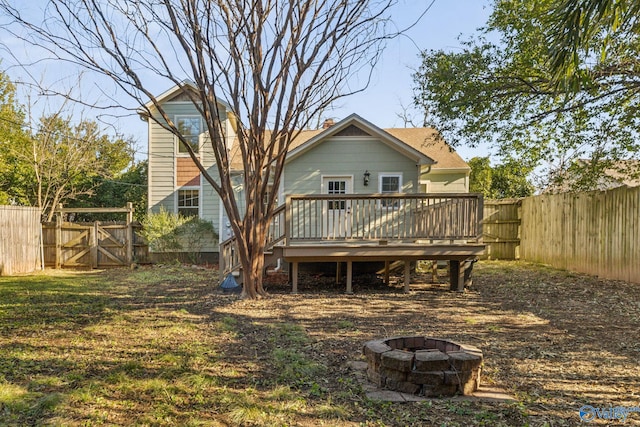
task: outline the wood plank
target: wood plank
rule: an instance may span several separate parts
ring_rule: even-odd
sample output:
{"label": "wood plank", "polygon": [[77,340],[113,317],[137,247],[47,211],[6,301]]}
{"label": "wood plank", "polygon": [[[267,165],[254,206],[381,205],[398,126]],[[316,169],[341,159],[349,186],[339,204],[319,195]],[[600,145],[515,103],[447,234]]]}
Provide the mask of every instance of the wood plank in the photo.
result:
{"label": "wood plank", "polygon": [[439,259],[443,260],[456,259],[462,260],[482,255],[486,245],[477,244],[467,245],[425,245],[421,244],[389,245],[351,244],[351,245],[336,243],[337,244],[295,245],[282,246],[285,261],[319,262],[324,261],[350,260],[355,261],[381,261],[403,259],[415,260],[424,259]]}

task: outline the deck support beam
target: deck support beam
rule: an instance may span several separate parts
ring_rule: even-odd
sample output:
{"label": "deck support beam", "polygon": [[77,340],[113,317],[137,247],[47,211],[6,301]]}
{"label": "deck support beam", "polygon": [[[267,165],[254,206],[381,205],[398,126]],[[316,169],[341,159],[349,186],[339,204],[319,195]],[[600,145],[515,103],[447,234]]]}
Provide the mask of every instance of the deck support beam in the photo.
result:
{"label": "deck support beam", "polygon": [[346,283],[346,293],[348,294],[352,294],[353,292],[352,288],[353,262],[351,261],[347,261]]}
{"label": "deck support beam", "polygon": [[389,286],[390,282],[390,262],[387,260],[385,260],[384,275],[384,281],[385,285]]}
{"label": "deck support beam", "polygon": [[299,263],[297,262],[293,262],[292,265],[292,294],[297,294],[298,292],[298,271]]}
{"label": "deck support beam", "polygon": [[410,290],[410,271],[411,263],[409,260],[405,260],[404,263],[404,292],[409,294]]}
{"label": "deck support beam", "polygon": [[456,260],[450,260],[450,291],[464,292],[464,274],[465,270],[464,265],[466,263]]}

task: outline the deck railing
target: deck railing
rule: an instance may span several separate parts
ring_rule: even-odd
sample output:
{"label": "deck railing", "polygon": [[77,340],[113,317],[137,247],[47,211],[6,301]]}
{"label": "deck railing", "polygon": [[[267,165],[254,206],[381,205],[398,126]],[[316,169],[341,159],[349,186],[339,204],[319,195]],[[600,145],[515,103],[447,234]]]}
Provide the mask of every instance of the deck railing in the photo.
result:
{"label": "deck railing", "polygon": [[[452,194],[401,194],[341,195],[291,195],[286,198],[286,203],[277,208],[270,227],[267,239],[267,250],[284,240],[286,244],[309,241],[357,241],[380,240],[413,242],[417,240],[434,241],[478,241],[482,235],[483,198],[481,194],[472,193]],[[235,237],[220,243],[220,273],[222,278],[239,267],[240,263],[237,254],[237,246]]]}
{"label": "deck railing", "polygon": [[298,195],[288,196],[286,204],[287,242],[311,240],[385,240],[394,241],[437,240],[478,240],[482,233],[481,225],[483,206],[482,195],[465,193],[463,194],[382,194],[360,195]]}

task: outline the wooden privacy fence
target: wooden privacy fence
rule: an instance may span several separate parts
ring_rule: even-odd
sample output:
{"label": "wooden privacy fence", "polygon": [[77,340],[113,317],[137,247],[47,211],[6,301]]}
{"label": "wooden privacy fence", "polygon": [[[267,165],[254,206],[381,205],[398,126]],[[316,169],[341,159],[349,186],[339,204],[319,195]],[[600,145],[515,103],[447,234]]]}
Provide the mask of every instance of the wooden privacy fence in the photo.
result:
{"label": "wooden privacy fence", "polygon": [[520,258],[520,239],[521,211],[522,199],[502,199],[498,200],[484,200],[483,229],[483,242],[486,246],[484,259],[505,260],[512,260]]}
{"label": "wooden privacy fence", "polygon": [[632,188],[621,187],[617,189],[574,194],[544,195],[524,199],[522,205],[522,217],[521,256],[524,260],[548,264],[555,267],[599,276],[603,278],[640,283],[640,187]]}
{"label": "wooden privacy fence", "polygon": [[[44,259],[45,265],[49,267],[60,268],[72,267],[97,268],[121,266],[128,266],[136,262],[148,262],[148,251],[146,243],[135,232],[142,227],[138,224],[133,222],[133,208],[130,202],[125,208],[74,208],[66,209],[60,208],[56,210],[56,222],[43,224],[43,237]],[[125,213],[127,217],[126,222],[110,222],[74,223],[62,221],[64,213]]]}
{"label": "wooden privacy fence", "polygon": [[41,218],[41,212],[39,208],[32,207],[0,206],[0,275],[9,275],[32,272],[42,267],[41,234],[40,222]]}

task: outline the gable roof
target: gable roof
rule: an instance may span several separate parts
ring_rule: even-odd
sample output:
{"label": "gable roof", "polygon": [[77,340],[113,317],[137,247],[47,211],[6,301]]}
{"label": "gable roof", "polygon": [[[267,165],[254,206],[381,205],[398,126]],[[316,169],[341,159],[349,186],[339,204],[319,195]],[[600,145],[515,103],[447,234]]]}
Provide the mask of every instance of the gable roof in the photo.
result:
{"label": "gable roof", "polygon": [[436,170],[455,169],[460,169],[471,170],[468,165],[455,150],[455,149],[448,144],[446,142],[439,132],[432,128],[421,128],[396,128],[384,129],[389,133],[410,146],[437,161],[431,168]]}
{"label": "gable roof", "polygon": [[[199,90],[193,82],[189,80],[185,80],[180,83],[175,85],[155,98],[158,103],[170,102],[174,98],[179,96],[186,89],[198,92]],[[218,104],[222,105],[229,113],[231,109],[229,104],[219,98],[216,98]],[[145,105],[145,109],[155,109],[154,103],[152,101],[148,101]],[[140,111],[139,113],[141,116],[142,114]]]}
{"label": "gable roof", "polygon": [[[290,144],[287,161],[299,156],[324,140],[333,136],[355,133],[352,127],[354,126],[366,135],[377,136],[384,142],[409,157],[414,159],[419,164],[429,165],[433,171],[458,170],[463,170],[467,172],[470,168],[454,149],[446,143],[439,133],[434,128],[399,128],[381,129],[355,114],[353,114],[343,120],[326,129],[310,130],[302,130]],[[239,144],[234,143],[230,153],[232,170],[242,170],[243,166]]]}
{"label": "gable roof", "polygon": [[[367,135],[377,137],[380,141],[421,165],[432,165],[437,162],[427,155],[382,129],[372,124],[356,114],[351,115],[326,129],[321,130],[315,134],[309,133],[319,131],[307,131],[301,134],[291,143],[290,150],[287,156],[287,161],[294,159],[315,146],[325,139],[342,134],[349,136]],[[303,140],[305,136],[309,139]]]}

